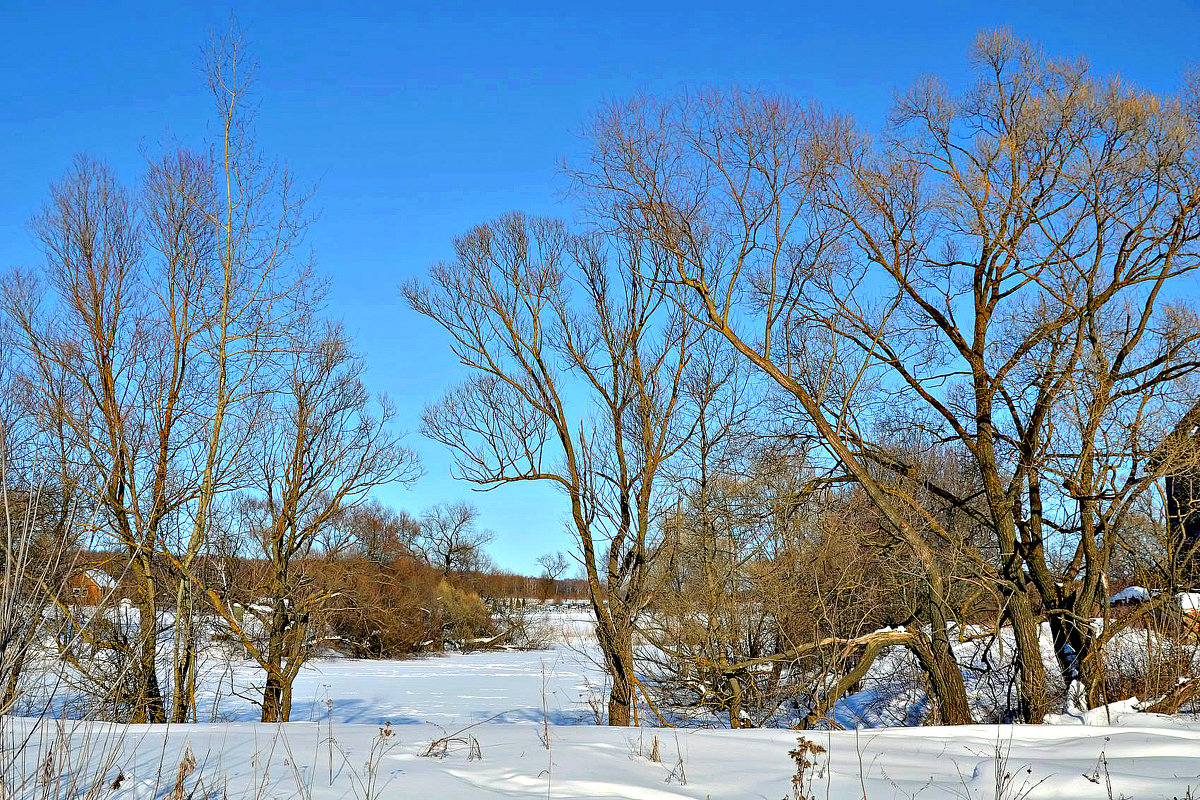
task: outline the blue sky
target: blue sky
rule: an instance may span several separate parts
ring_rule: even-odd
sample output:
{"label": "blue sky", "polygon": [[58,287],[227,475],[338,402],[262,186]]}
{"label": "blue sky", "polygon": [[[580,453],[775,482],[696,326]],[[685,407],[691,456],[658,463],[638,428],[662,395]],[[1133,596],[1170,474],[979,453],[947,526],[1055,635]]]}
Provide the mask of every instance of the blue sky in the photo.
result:
{"label": "blue sky", "polygon": [[396,2],[366,5],[296,1],[285,3],[0,3],[0,142],[0,269],[39,260],[26,224],[74,153],[85,152],[106,160],[133,180],[150,152],[170,137],[193,143],[210,123],[209,103],[196,68],[208,30],[225,29],[234,10],[258,62],[259,143],[316,188],[315,207],[320,215],[309,237],[319,267],[333,279],[329,312],[343,319],[369,359],[371,387],[396,399],[411,441],[423,454],[429,474],[411,489],[383,491],[380,497],[414,513],[433,502],[466,497],[480,507],[485,525],[497,532],[492,554],[503,567],[533,572],[538,554],[569,547],[562,498],[547,487],[506,487],[481,495],[450,479],[448,454],[415,432],[421,408],[461,375],[440,335],[401,303],[396,287],[449,253],[452,237],[509,209],[572,216],[559,166],[583,152],[582,124],[599,103],[638,92],[669,94],[689,86],[742,84],[817,99],[875,126],[884,118],[894,92],[924,73],[938,73],[953,85],[964,79],[967,48],[978,29],[1003,25],[1059,54],[1087,56],[1103,72],[1116,72],[1152,90],[1173,91],[1186,66],[1200,64],[1200,2],[1088,3],[857,3],[659,4],[653,3],[453,4]]}

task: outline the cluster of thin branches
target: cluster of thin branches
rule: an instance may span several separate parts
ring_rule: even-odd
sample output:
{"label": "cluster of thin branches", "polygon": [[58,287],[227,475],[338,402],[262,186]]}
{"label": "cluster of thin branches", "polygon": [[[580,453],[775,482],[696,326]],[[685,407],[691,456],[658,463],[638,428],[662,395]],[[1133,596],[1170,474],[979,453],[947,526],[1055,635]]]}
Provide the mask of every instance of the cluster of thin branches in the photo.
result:
{"label": "cluster of thin branches", "polygon": [[[1200,254],[1200,134],[1195,81],[1174,97],[1151,94],[1001,32],[981,35],[972,52],[974,82],[957,93],[931,77],[901,95],[879,136],[817,105],[751,91],[706,91],[612,103],[592,120],[589,157],[570,171],[584,206],[582,227],[515,214],[481,225],[456,241],[454,257],[404,289],[412,307],[442,327],[471,378],[425,412],[424,431],[453,450],[460,477],[489,488],[520,481],[549,481],[566,495],[610,681],[609,722],[626,725],[652,697],[639,676],[637,640],[646,642],[661,701],[720,711],[731,725],[759,724],[786,708],[808,725],[826,717],[837,697],[857,686],[880,655],[913,668],[925,719],[964,724],[982,716],[1040,722],[1074,683],[1090,707],[1114,700],[1107,655],[1124,632],[1144,629],[1195,577],[1199,328],[1192,296]],[[1108,601],[1120,581],[1149,585],[1149,600],[1129,613],[1114,614]],[[1156,706],[1169,711],[1200,689],[1191,679]],[[973,698],[981,686],[995,699],[985,710]]]}
{"label": "cluster of thin branches", "polygon": [[6,659],[14,662],[5,708],[12,706],[25,654],[51,636],[65,679],[91,699],[89,713],[135,721],[195,720],[200,643],[221,636],[264,670],[260,699],[264,721],[288,719],[292,679],[326,634],[318,619],[336,597],[336,587],[314,574],[314,563],[344,549],[351,515],[375,485],[417,477],[418,459],[391,429],[392,407],[369,393],[363,382],[364,363],[343,328],[320,317],[323,287],[301,249],[308,220],[304,196],[286,170],[266,160],[254,142],[249,88],[253,70],[235,33],[211,42],[203,70],[215,106],[216,134],[196,149],[177,145],[149,158],[140,181],[126,184],[102,161],[78,157],[31,224],[44,258],[36,270],[9,272],[0,287],[5,446],[0,455],[6,533],[4,602]]}

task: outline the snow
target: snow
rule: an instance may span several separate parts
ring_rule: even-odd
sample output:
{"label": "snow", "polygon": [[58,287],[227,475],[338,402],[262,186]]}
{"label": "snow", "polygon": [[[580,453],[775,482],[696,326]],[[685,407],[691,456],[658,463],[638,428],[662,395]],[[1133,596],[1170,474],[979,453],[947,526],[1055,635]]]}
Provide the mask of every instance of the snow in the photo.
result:
{"label": "snow", "polygon": [[[336,722],[380,724],[390,720],[394,725],[435,724],[450,728],[494,718],[499,722],[536,722],[542,719],[542,676],[545,671],[547,712],[552,724],[581,724],[595,722],[587,703],[589,687],[596,688],[604,682],[600,670],[572,653],[555,651],[500,651],[448,655],[400,661],[388,660],[326,659],[312,660],[301,672],[294,685],[292,720],[324,720],[330,717]],[[261,694],[262,671],[249,663],[241,663],[217,685],[209,684],[199,697],[201,720],[251,721],[259,719],[259,709],[251,702]]]}
{"label": "snow", "polygon": [[[1112,595],[1109,600],[1110,603],[1127,602],[1144,602],[1149,600],[1162,590],[1149,590],[1140,586],[1130,586]],[[1200,592],[1181,592],[1174,595],[1177,606],[1184,612],[1195,612],[1200,611]]]}
{"label": "snow", "polygon": [[[810,793],[818,798],[1012,797],[1104,800],[1108,797],[1175,798],[1200,788],[1200,722],[1138,712],[1136,699],[1085,712],[1074,703],[1055,725],[882,728],[836,731],[610,728],[595,726],[592,704],[603,699],[603,673],[589,644],[590,617],[578,610],[546,614],[556,646],[544,651],[491,651],[396,661],[321,659],[311,662],[296,680],[292,722],[280,725],[258,723],[253,698],[262,674],[247,662],[206,673],[199,699],[201,724],[152,726],[7,717],[0,720],[0,769],[9,797],[42,797],[49,763],[56,782],[77,778],[77,789],[51,795],[126,800],[170,797],[186,748],[196,757],[196,770],[184,779],[185,796],[254,800],[324,800],[391,797],[446,798],[528,797],[665,799],[672,798],[779,798],[790,794],[795,766],[788,754],[802,735],[824,748],[810,777]],[[913,694],[892,693],[881,679],[873,688],[845,702],[837,715],[848,722],[873,701],[896,706],[887,713],[913,719],[920,715],[903,705],[924,702]],[[453,737],[444,758],[424,757],[434,739]],[[981,657],[997,645],[984,643],[963,657]],[[649,760],[657,738],[660,761]],[[898,647],[888,658],[904,659]]]}
{"label": "snow", "polygon": [[[280,725],[245,723],[145,727],[79,722],[58,730],[32,720],[8,719],[3,732],[7,746],[26,738],[35,743],[67,742],[60,752],[92,767],[85,782],[109,785],[123,774],[119,789],[103,796],[119,800],[168,796],[186,746],[193,752],[199,768],[184,782],[228,798],[310,798],[314,800],[366,796],[365,785],[374,775],[377,797],[463,798],[514,797],[667,799],[672,798],[779,798],[789,791],[794,767],[787,754],[799,734],[784,730],[628,730],[586,726],[552,726],[549,750],[542,745],[540,725],[487,723],[463,732],[478,741],[481,758],[470,761],[466,747],[453,749],[443,758],[421,757],[431,740],[446,734],[441,728],[423,723],[381,729],[378,725],[300,722]],[[907,797],[1013,797],[1103,800],[1110,780],[1114,797],[1171,798],[1200,786],[1200,732],[1193,727],[1142,725],[1132,727],[978,726],[809,733],[826,752],[818,755],[811,786],[815,797]],[[10,787],[24,774],[33,788],[44,767],[36,757],[7,770]],[[660,763],[647,758],[654,736],[659,739]]]}
{"label": "snow", "polygon": [[1121,590],[1111,596],[1109,600],[1110,603],[1129,602],[1143,602],[1149,600],[1151,596],[1150,592],[1146,588],[1134,585]]}
{"label": "snow", "polygon": [[1081,702],[1083,695],[1083,686],[1076,681],[1072,685],[1068,705],[1062,715],[1047,714],[1044,723],[1054,725],[1112,725],[1118,719],[1128,719],[1131,724],[1141,724],[1150,719],[1149,715],[1131,716],[1138,713],[1143,705],[1139,698],[1135,697],[1090,709],[1085,708]]}

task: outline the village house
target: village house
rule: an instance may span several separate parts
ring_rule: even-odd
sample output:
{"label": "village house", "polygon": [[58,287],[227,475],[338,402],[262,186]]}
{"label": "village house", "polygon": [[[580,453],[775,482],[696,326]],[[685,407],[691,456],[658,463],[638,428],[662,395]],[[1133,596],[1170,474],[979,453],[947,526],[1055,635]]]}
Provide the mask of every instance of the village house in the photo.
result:
{"label": "village house", "polygon": [[82,606],[95,606],[113,593],[117,585],[115,580],[102,570],[94,568],[76,572],[70,575],[65,582],[65,601],[73,605]]}

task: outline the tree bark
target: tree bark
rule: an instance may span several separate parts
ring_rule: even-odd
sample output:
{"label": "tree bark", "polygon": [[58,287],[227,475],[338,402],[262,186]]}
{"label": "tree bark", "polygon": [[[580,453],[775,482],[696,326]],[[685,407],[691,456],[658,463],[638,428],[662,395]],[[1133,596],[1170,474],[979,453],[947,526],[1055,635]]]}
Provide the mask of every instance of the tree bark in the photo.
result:
{"label": "tree bark", "polygon": [[285,694],[283,682],[278,673],[268,672],[264,688],[261,715],[261,722],[286,722],[288,718],[284,714],[284,698]]}
{"label": "tree bark", "polygon": [[185,579],[180,579],[177,593],[175,630],[175,662],[173,666],[173,691],[171,711],[171,722],[176,723],[188,722],[194,713],[196,642],[196,629],[190,582]]}
{"label": "tree bark", "polygon": [[1022,589],[1008,595],[1007,615],[1012,625],[1016,647],[1016,660],[1019,673],[1018,688],[1019,693],[1018,708],[1022,721],[1029,724],[1040,724],[1048,711],[1045,678],[1045,667],[1041,656],[1039,628],[1029,597]]}
{"label": "tree bark", "polygon": [[632,632],[625,626],[616,624],[608,634],[599,636],[606,663],[612,682],[608,704],[608,726],[628,726],[632,724],[633,689],[634,669],[632,642]]}
{"label": "tree bark", "polygon": [[929,691],[937,706],[942,724],[949,725],[973,724],[973,720],[960,666],[954,655],[944,616],[935,601],[930,601],[931,635],[927,639],[921,631],[916,631],[908,646],[917,658],[929,682]]}
{"label": "tree bark", "polygon": [[166,713],[157,675],[156,652],[157,621],[154,582],[148,571],[143,573],[139,601],[139,640],[137,670],[138,687],[133,716],[133,722],[161,723],[166,721]]}

